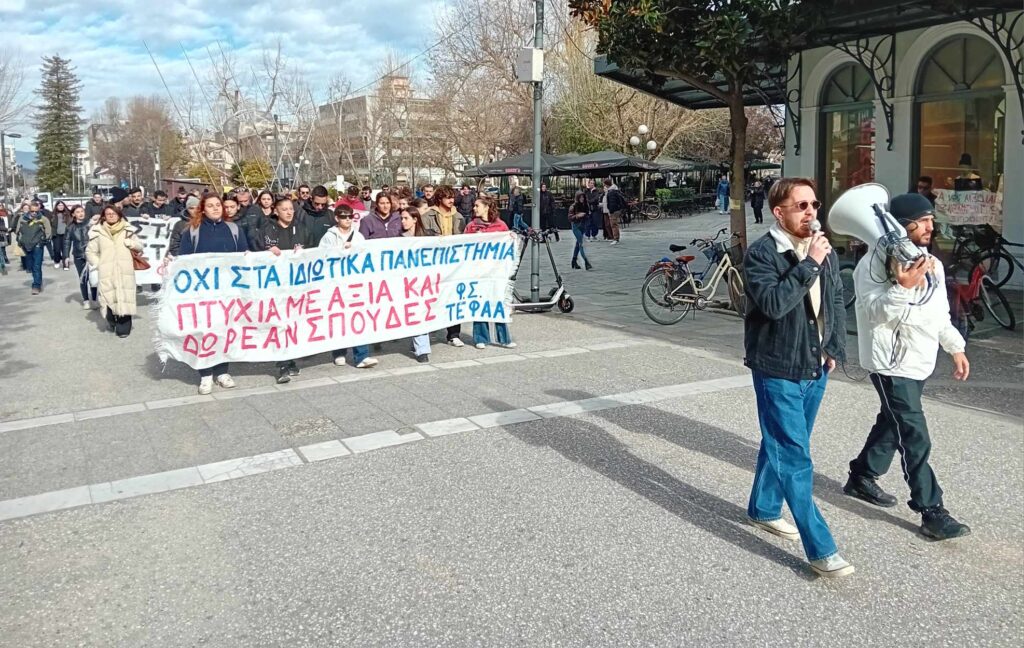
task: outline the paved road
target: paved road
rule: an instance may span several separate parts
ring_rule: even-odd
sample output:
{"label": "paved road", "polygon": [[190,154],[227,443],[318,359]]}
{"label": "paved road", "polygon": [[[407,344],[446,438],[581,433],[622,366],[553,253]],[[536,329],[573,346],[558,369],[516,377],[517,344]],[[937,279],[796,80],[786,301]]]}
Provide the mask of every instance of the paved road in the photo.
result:
{"label": "paved road", "polygon": [[[399,343],[385,345],[380,368],[364,372],[331,366],[325,356],[304,360],[301,378],[284,389],[273,384],[269,364],[238,368],[238,390],[197,398],[192,371],[179,365],[158,366],[150,351],[145,316],[127,341],[106,335],[95,316],[77,309],[70,274],[48,269],[46,291],[33,299],[18,275],[0,279],[4,335],[0,414],[0,646],[600,645],[604,646],[769,644],[1018,645],[1022,633],[1024,456],[1021,432],[1019,340],[994,334],[974,349],[976,385],[958,388],[936,379],[927,405],[935,442],[934,463],[952,510],[975,528],[972,537],[934,544],[915,533],[916,519],[906,507],[877,510],[840,494],[847,460],[859,449],[878,403],[869,385],[840,378],[829,386],[814,445],[817,496],[844,554],[859,572],[835,584],[811,577],[798,546],[754,531],[743,520],[759,435],[748,375],[739,363],[740,320],[708,311],[671,328],[648,323],[639,308],[637,287],[649,262],[667,245],[715,229],[716,215],[634,226],[619,245],[593,244],[594,272],[568,271],[569,242],[558,243],[557,253],[578,308],[573,314],[518,315],[512,327],[517,350],[435,347],[430,367],[418,366]],[[882,482],[903,501],[907,490],[895,474]]]}

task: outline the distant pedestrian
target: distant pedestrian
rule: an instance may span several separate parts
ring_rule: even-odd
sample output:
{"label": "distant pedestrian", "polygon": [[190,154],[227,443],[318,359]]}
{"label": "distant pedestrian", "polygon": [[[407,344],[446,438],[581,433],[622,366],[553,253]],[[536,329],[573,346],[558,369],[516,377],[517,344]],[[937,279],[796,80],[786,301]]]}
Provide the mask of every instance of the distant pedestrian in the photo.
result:
{"label": "distant pedestrian", "polygon": [[50,240],[47,244],[48,251],[55,268],[62,268],[64,257],[64,238],[71,213],[64,201],[57,201],[52,212],[48,216],[51,226],[51,230],[53,234]]}
{"label": "distant pedestrian", "polygon": [[601,228],[601,224],[603,220],[603,213],[600,206],[602,197],[601,191],[595,187],[595,183],[593,179],[587,179],[585,187],[583,191],[587,201],[589,210],[588,221],[588,225],[585,232],[586,236],[592,240],[596,239],[597,233]]}
{"label": "distant pedestrian", "polygon": [[730,189],[730,183],[726,174],[721,174],[719,182],[716,190],[716,194],[718,209],[720,214],[728,214]]}
{"label": "distant pedestrian", "polygon": [[[553,195],[548,189],[547,184],[542,182],[540,196],[540,226],[541,230],[545,230],[549,228],[554,221],[555,200]],[[584,225],[584,234],[586,231],[586,225]]]}
{"label": "distant pedestrian", "polygon": [[521,191],[520,187],[517,186],[512,188],[509,203],[509,210],[513,218],[513,229],[524,231],[529,229],[523,217],[525,203],[525,199]]}
{"label": "distant pedestrian", "polygon": [[627,201],[624,195],[611,178],[606,178],[603,182],[605,188],[602,203],[607,238],[611,241],[611,245],[618,245],[620,241],[620,229],[619,224],[627,205]]}
{"label": "distant pedestrian", "polygon": [[98,190],[92,193],[91,199],[85,204],[85,217],[86,221],[91,222],[101,214],[104,203],[102,195]]}
{"label": "distant pedestrian", "polygon": [[120,338],[128,337],[132,328],[132,318],[136,313],[136,287],[133,251],[141,252],[143,247],[141,240],[137,237],[120,209],[110,204],[103,209],[100,223],[90,229],[86,253],[87,262],[99,272],[98,294],[100,307],[108,323],[108,328]]}
{"label": "distant pedestrian", "polygon": [[755,217],[755,223],[759,224],[763,222],[763,214],[762,212],[764,204],[765,196],[764,188],[760,180],[756,180],[751,189],[750,203]]}
{"label": "distant pedestrian", "polygon": [[42,270],[44,249],[52,234],[50,222],[41,211],[42,204],[37,200],[32,200],[28,206],[28,211],[24,212],[17,226],[17,241],[24,253],[24,266],[32,274],[32,295],[38,295],[42,289]]}
{"label": "distant pedestrian", "polygon": [[86,215],[85,208],[77,204],[71,211],[72,219],[66,233],[64,245],[64,267],[69,268],[69,261],[73,261],[79,280],[79,285],[82,298],[82,308],[86,310],[98,308],[97,288],[91,283],[95,278],[90,276],[93,272],[87,272],[88,264],[86,256],[89,239],[89,233],[92,226]]}
{"label": "distant pedestrian", "polygon": [[473,218],[474,212],[474,204],[477,196],[475,190],[471,189],[468,184],[463,184],[456,199],[456,209],[462,217],[464,227]]}
{"label": "distant pedestrian", "polygon": [[584,193],[580,192],[576,194],[575,199],[569,210],[569,219],[572,232],[576,241],[572,258],[572,269],[581,269],[578,262],[578,258],[582,257],[587,271],[592,270],[593,266],[589,261],[586,255],[584,247],[585,235],[585,230],[589,213],[589,207]]}

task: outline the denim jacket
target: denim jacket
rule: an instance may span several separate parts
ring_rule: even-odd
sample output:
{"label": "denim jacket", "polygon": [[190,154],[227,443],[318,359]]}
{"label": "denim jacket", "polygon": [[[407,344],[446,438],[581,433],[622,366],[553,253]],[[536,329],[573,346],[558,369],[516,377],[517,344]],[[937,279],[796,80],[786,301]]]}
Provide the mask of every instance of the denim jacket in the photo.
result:
{"label": "denim jacket", "polygon": [[[845,361],[846,326],[842,282],[839,275],[838,258],[833,250],[822,266],[809,257],[799,261],[790,241],[775,237],[770,233],[752,243],[745,254],[744,267],[747,307],[745,321],[745,366],[769,376],[793,380],[812,380],[820,377],[822,352],[838,361]],[[809,288],[821,274],[822,297],[821,302],[824,324],[821,339],[809,295]]]}

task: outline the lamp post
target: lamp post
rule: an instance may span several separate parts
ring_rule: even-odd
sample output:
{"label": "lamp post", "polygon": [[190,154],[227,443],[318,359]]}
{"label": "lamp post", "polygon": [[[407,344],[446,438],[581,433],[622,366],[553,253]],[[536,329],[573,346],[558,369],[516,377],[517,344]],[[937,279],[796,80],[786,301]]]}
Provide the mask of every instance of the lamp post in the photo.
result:
{"label": "lamp post", "polygon": [[10,138],[15,139],[23,137],[17,133],[9,133],[4,131],[0,131],[0,160],[2,160],[2,180],[0,180],[5,196],[7,188],[6,159],[6,152],[5,139]]}
{"label": "lamp post", "polygon": [[[629,143],[635,149],[640,147],[642,140],[641,138],[649,133],[649,129],[646,125],[642,124],[637,127],[637,134],[633,135],[629,138]],[[650,157],[653,161],[657,148],[657,144],[655,140],[651,139],[646,142],[645,147],[650,154]],[[647,171],[641,177],[641,182],[640,197],[641,201],[646,197],[646,189]]]}

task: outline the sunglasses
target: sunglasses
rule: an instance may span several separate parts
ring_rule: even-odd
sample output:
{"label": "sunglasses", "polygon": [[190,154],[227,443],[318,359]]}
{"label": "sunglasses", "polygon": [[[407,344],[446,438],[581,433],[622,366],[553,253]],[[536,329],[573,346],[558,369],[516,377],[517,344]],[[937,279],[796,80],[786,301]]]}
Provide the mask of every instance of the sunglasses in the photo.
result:
{"label": "sunglasses", "polygon": [[815,210],[819,210],[822,204],[818,199],[813,201],[802,201],[793,203],[789,205],[797,208],[801,211],[806,211],[810,206]]}
{"label": "sunglasses", "polygon": [[354,217],[351,215],[338,215],[337,214],[336,219],[341,220],[350,220]]}

